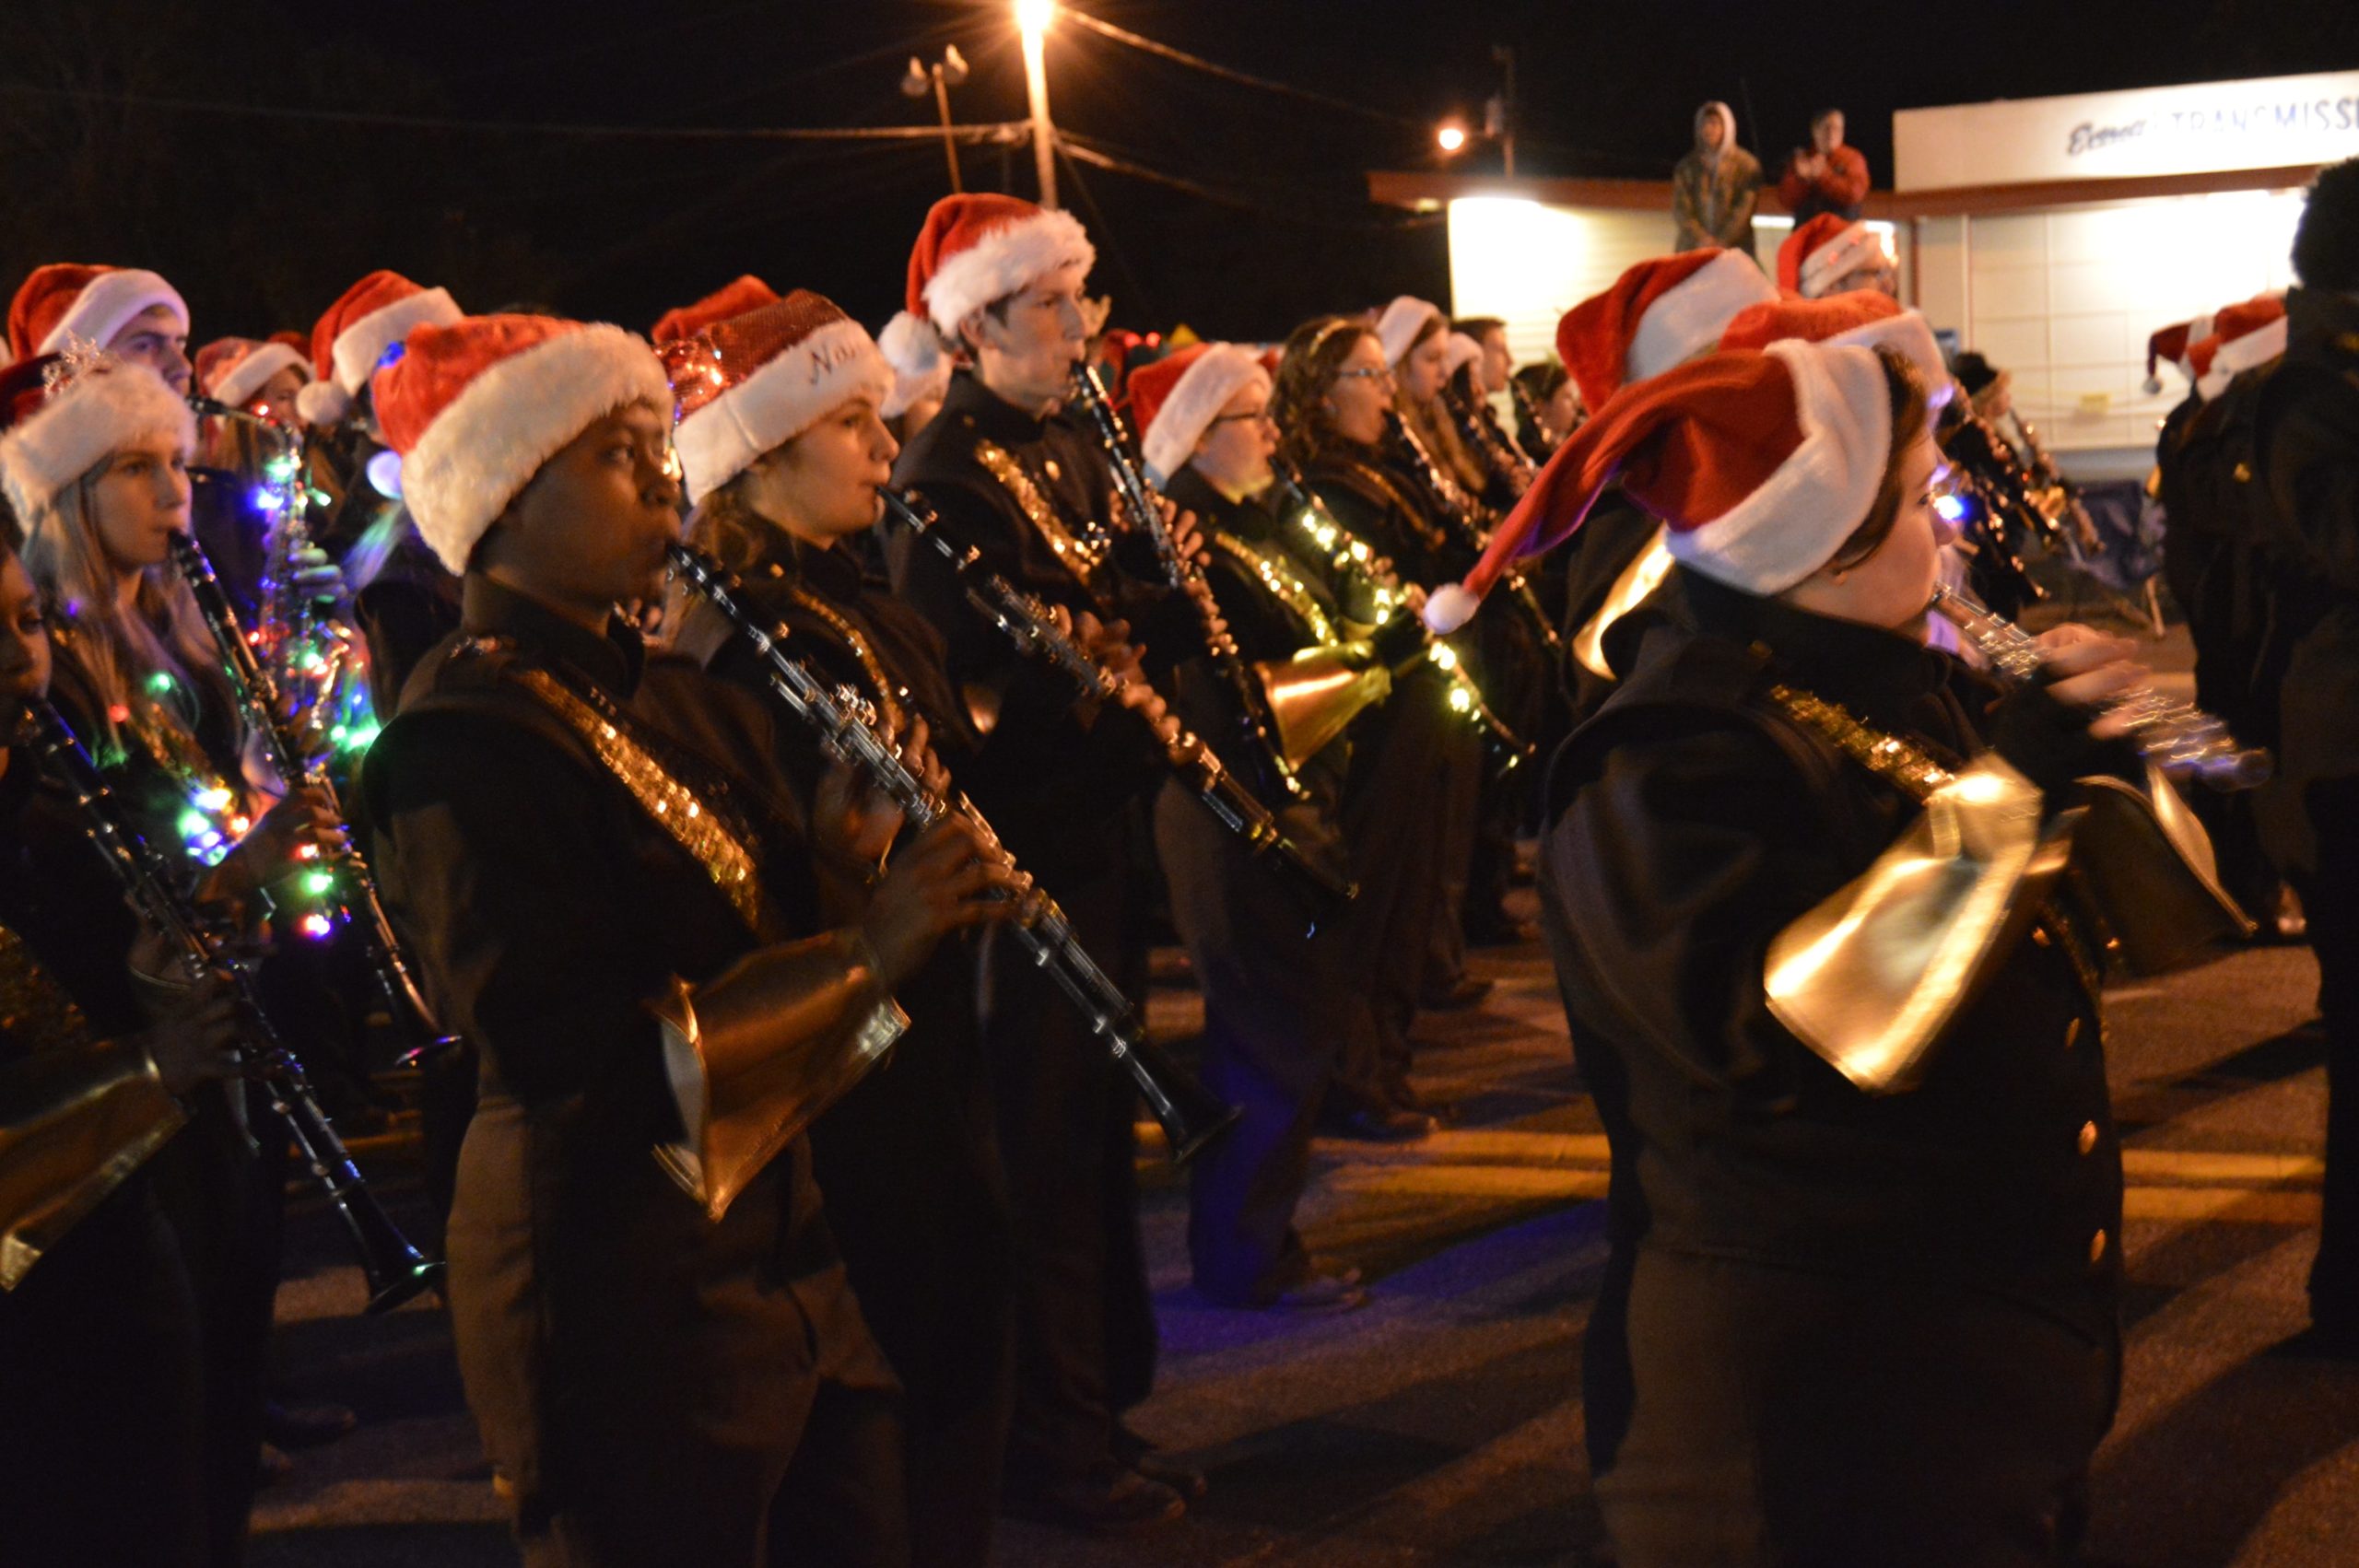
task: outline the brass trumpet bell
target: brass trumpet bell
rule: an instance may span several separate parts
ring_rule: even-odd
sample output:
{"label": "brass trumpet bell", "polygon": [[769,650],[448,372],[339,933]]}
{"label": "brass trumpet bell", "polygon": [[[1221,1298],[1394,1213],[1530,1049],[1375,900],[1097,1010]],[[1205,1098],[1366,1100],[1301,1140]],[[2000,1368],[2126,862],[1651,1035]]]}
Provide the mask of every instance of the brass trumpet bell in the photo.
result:
{"label": "brass trumpet bell", "polygon": [[1299,766],[1338,737],[1359,713],[1389,694],[1391,676],[1367,642],[1302,649],[1289,660],[1263,661],[1252,667],[1263,688],[1281,752],[1289,766]]}

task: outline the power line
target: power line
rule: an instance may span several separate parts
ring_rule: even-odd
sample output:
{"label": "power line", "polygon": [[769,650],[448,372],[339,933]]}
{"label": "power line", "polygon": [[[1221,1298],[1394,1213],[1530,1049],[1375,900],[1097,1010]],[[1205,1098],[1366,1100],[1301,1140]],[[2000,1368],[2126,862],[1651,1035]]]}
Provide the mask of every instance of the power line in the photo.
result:
{"label": "power line", "polygon": [[1130,31],[1082,11],[1067,6],[1059,6],[1058,14],[1109,39],[1154,55],[1232,82],[1423,133],[1430,128],[1426,122],[1239,71]]}
{"label": "power line", "polygon": [[1218,188],[1184,176],[1161,170],[1104,150],[1103,146],[1060,126],[1056,140],[1057,149],[1072,160],[1170,188],[1216,204],[1321,228],[1364,231],[1387,231],[1425,227],[1442,221],[1438,215],[1403,216],[1396,219],[1376,218],[1345,219],[1308,211],[1298,204],[1284,205],[1252,193]]}

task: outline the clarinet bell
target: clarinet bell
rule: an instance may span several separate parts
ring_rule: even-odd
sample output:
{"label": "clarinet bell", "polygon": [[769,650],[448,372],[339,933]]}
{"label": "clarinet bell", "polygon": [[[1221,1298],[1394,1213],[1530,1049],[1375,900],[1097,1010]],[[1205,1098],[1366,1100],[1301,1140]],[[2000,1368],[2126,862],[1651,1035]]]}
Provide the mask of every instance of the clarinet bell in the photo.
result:
{"label": "clarinet bell", "polygon": [[1241,1113],[1219,1099],[1197,1079],[1175,1063],[1158,1048],[1143,1041],[1134,1043],[1122,1059],[1141,1095],[1165,1136],[1171,1164],[1181,1165],[1226,1132]]}

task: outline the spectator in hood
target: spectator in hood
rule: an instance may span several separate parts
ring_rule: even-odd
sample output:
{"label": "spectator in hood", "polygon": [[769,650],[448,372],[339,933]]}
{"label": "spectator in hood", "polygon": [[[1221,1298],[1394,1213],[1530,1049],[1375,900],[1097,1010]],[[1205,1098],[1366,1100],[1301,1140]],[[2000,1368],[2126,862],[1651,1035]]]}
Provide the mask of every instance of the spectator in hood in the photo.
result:
{"label": "spectator in hood", "polygon": [[1715,100],[1703,104],[1694,116],[1694,146],[1677,164],[1673,176],[1674,250],[1680,252],[1719,246],[1754,255],[1753,219],[1765,175],[1755,156],[1737,145],[1735,118],[1728,104]]}

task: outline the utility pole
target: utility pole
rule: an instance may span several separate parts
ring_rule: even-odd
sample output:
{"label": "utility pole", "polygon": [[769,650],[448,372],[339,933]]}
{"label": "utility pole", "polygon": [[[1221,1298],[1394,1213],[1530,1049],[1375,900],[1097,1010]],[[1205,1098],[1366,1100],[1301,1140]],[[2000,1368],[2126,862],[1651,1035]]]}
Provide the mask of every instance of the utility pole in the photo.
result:
{"label": "utility pole", "polygon": [[1050,115],[1045,67],[1045,35],[1056,10],[1054,0],[1015,0],[1015,16],[1020,33],[1026,72],[1039,205],[1050,210],[1058,206],[1054,161],[1054,129]]}
{"label": "utility pole", "polygon": [[1498,143],[1502,153],[1504,176],[1513,178],[1515,174],[1515,148],[1516,95],[1513,49],[1503,45],[1493,45],[1493,59],[1503,68],[1503,91],[1489,100],[1485,107],[1485,135]]}
{"label": "utility pole", "polygon": [[942,60],[927,66],[913,55],[900,85],[903,95],[914,99],[924,96],[930,88],[937,104],[952,193],[964,193],[947,93],[948,88],[961,84],[968,75],[968,65],[954,43],[948,46]]}

